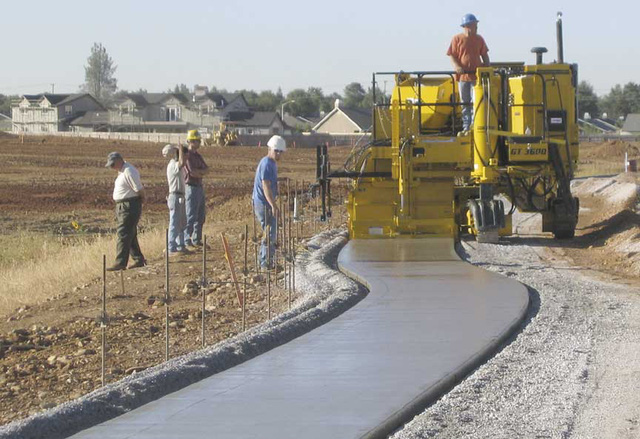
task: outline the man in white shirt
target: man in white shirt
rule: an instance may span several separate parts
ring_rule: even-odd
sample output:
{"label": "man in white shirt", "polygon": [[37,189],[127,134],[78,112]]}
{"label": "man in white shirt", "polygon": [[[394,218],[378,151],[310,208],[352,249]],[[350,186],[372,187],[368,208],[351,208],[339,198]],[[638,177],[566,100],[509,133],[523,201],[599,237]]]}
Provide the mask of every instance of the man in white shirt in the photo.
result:
{"label": "man in white shirt", "polygon": [[114,185],[113,198],[116,204],[117,230],[117,238],[118,238],[115,264],[107,269],[107,271],[117,271],[126,269],[130,254],[134,262],[128,268],[136,268],[146,266],[146,261],[140,249],[137,237],[137,226],[141,215],[142,205],[144,198],[144,188],[141,182],[138,170],[124,160],[119,152],[111,152],[108,156],[106,167],[116,170],[118,174]]}
{"label": "man in white shirt", "polygon": [[162,153],[165,158],[170,158],[167,168],[167,178],[169,190],[169,194],[167,197],[167,202],[170,214],[169,223],[168,250],[170,255],[187,254],[191,252],[186,248],[185,243],[184,231],[186,227],[187,221],[185,199],[185,180],[182,170],[185,163],[184,154],[184,147],[171,145],[169,144],[163,148]]}

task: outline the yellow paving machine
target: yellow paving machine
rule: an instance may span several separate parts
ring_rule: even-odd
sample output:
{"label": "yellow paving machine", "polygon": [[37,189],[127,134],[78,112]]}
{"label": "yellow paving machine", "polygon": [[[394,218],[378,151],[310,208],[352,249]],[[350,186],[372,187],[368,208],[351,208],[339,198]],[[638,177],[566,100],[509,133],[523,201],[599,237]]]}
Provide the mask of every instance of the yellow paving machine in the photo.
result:
{"label": "yellow paving machine", "polygon": [[562,49],[562,24],[560,14],[557,22],[558,60],[544,64],[542,58],[545,48],[533,48],[537,63],[493,63],[488,67],[477,68],[473,104],[473,125],[469,131],[462,132],[461,111],[462,106],[453,72],[427,71],[374,73],[373,91],[382,78],[393,77],[395,85],[391,96],[381,99],[374,97],[372,136],[370,143],[354,149],[342,169],[331,172],[326,146],[318,147],[317,179],[322,194],[323,218],[331,214],[330,197],[331,178],[349,178],[351,183],[347,203],[350,238],[375,238],[409,236],[452,236],[457,239],[461,233],[472,233],[479,241],[496,242],[499,235],[511,234],[511,214],[517,209],[523,212],[538,212],[542,214],[542,230],[562,239],[574,237],[580,202],[570,193],[570,182],[579,153],[576,91],[578,79],[576,65],[564,63]]}

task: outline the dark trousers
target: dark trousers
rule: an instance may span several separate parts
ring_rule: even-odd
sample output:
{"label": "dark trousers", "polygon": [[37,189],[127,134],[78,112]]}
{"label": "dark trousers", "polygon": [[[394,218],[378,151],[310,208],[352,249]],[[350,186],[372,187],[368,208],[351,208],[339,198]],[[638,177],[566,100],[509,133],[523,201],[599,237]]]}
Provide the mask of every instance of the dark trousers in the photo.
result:
{"label": "dark trousers", "polygon": [[126,266],[130,255],[134,261],[139,262],[144,261],[144,257],[140,249],[137,237],[137,226],[141,216],[142,204],[140,198],[134,198],[124,201],[116,202],[117,232],[117,242],[116,265]]}

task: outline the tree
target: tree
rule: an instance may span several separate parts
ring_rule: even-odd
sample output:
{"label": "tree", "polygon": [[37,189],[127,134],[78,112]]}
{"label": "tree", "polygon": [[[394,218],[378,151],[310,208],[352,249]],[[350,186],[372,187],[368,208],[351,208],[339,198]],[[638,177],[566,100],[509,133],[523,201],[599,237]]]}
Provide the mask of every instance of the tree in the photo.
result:
{"label": "tree", "polygon": [[335,92],[325,97],[321,106],[320,110],[326,113],[330,112],[335,106],[335,101],[338,100],[343,100],[343,97],[339,94]]}
{"label": "tree", "polygon": [[6,95],[0,94],[0,113],[1,113],[7,116],[12,117],[11,102],[20,98],[18,95]]}
{"label": "tree", "polygon": [[356,82],[352,82],[345,87],[344,92],[344,106],[354,108],[359,108],[363,107],[365,98],[367,93],[361,84]]}
{"label": "tree", "polygon": [[578,85],[577,89],[578,101],[579,117],[583,118],[586,112],[593,118],[597,118],[600,115],[598,99],[591,84],[585,81],[581,81]]}
{"label": "tree", "polygon": [[280,95],[269,90],[266,90],[259,93],[257,99],[255,108],[259,111],[276,111],[277,108],[279,112],[279,106],[282,101],[283,97],[280,93]]}
{"label": "tree", "polygon": [[108,101],[117,89],[117,81],[114,76],[117,66],[113,66],[113,61],[107,52],[105,47],[100,43],[94,43],[90,55],[87,60],[87,64],[85,67],[85,83],[83,87],[84,91],[88,92],[101,101]]}
{"label": "tree", "polygon": [[214,85],[209,88],[209,93],[214,94],[219,94],[224,95],[229,94],[228,90],[223,88],[219,88]]}
{"label": "tree", "polygon": [[294,89],[287,94],[286,101],[293,101],[288,106],[288,112],[295,116],[313,116],[318,115],[319,109],[314,98],[309,93],[309,92],[303,89]]}
{"label": "tree", "polygon": [[[363,108],[370,109],[373,107],[374,103],[373,87],[368,87],[367,93],[362,102],[361,107]],[[376,85],[375,90],[375,97],[376,103],[380,104],[388,101],[388,96],[386,96],[382,90]]]}
{"label": "tree", "polygon": [[640,112],[640,85],[632,82],[629,82],[623,86],[618,85],[614,86],[609,93],[602,98],[600,104],[600,108],[607,113],[608,117],[613,118],[625,117],[631,113],[636,113]]}
{"label": "tree", "polygon": [[174,90],[169,89],[169,93],[180,94],[187,94],[191,93],[187,85],[183,83],[179,84],[176,84],[173,89]]}

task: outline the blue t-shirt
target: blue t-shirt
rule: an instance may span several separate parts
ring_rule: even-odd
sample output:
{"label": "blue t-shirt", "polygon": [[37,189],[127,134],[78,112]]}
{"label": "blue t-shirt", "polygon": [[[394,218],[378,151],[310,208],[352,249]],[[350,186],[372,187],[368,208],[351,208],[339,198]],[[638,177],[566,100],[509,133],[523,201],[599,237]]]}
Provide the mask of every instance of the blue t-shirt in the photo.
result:
{"label": "blue t-shirt", "polygon": [[272,194],[274,198],[278,195],[277,178],[277,162],[265,155],[260,161],[256,171],[254,182],[253,195],[252,195],[254,204],[259,203],[263,205],[269,205],[264,193],[262,185],[262,181],[265,180],[271,183]]}

